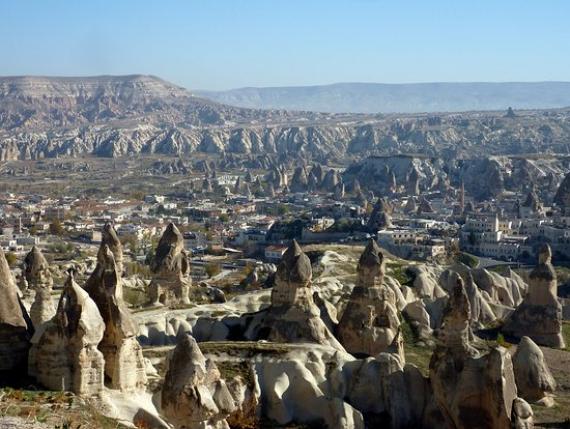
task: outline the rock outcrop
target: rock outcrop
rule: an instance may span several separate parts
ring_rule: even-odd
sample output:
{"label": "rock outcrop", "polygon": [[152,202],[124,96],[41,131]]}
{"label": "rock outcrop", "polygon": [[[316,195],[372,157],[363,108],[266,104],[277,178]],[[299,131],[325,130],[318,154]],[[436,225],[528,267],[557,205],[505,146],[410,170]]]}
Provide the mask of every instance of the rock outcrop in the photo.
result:
{"label": "rock outcrop", "polygon": [[557,297],[557,276],[551,261],[552,254],[549,246],[545,244],[540,249],[539,253],[538,264],[530,273],[528,291],[522,302],[506,322],[502,329],[504,333],[520,338],[526,335],[539,345],[558,348],[565,348],[565,343],[562,334],[562,308]]}
{"label": "rock outcrop", "polygon": [[392,227],[391,216],[391,209],[387,202],[383,199],[379,198],[374,206],[367,224],[368,229],[373,233]]}
{"label": "rock outcrop", "polygon": [[112,388],[124,391],[131,391],[143,389],[146,383],[145,366],[141,347],[136,338],[138,331],[137,325],[132,319],[123,299],[122,292],[122,279],[115,257],[122,258],[122,247],[119,241],[112,240],[117,236],[112,226],[107,223],[103,235],[103,239],[97,257],[97,266],[88,280],[85,288],[97,306],[105,324],[104,336],[98,346],[99,350],[103,353],[105,361],[105,375],[110,381]]}
{"label": "rock outcrop", "polygon": [[211,360],[206,360],[194,339],[188,335],[182,335],[169,357],[161,397],[161,407],[164,414],[176,428],[185,429],[220,428],[227,428],[226,418],[237,408],[232,396],[216,365]]}
{"label": "rock outcrop", "polygon": [[39,248],[33,246],[31,250],[24,259],[23,273],[29,288],[35,292],[34,300],[30,308],[30,315],[33,325],[36,329],[43,323],[51,319],[55,314],[55,307],[51,295],[53,284],[53,280],[49,265]]}
{"label": "rock outcrop", "polygon": [[52,390],[65,390],[86,397],[99,395],[103,389],[105,364],[103,354],[98,350],[98,346],[104,336],[105,324],[94,301],[90,298],[88,293],[75,282],[71,272],[66,281],[58,306],[56,314],[52,320],[44,324],[40,330],[34,336],[30,353],[29,371],[41,385]]}
{"label": "rock outcrop", "polygon": [[284,254],[275,274],[275,283],[271,296],[271,304],[260,327],[258,335],[261,339],[277,342],[293,343],[300,342],[309,342],[327,345],[340,350],[345,350],[328,329],[320,316],[320,311],[313,299],[312,284],[312,269],[310,260],[295,240],[291,244]]}
{"label": "rock outcrop", "polygon": [[176,226],[171,222],[165,230],[157,246],[156,253],[151,265],[153,276],[149,289],[151,303],[155,305],[161,304],[169,306],[184,305],[189,304],[189,293],[191,285],[190,266],[187,253],[184,248],[184,241],[182,235]]}
{"label": "rock outcrop", "polygon": [[295,169],[290,185],[291,192],[306,192],[308,185],[308,176],[305,167],[300,166]]}
{"label": "rock outcrop", "polygon": [[556,383],[547,365],[542,351],[530,338],[525,336],[521,340],[513,357],[514,372],[519,395],[527,401],[536,402],[541,402],[546,405],[551,405],[553,402],[551,396],[556,388]]}
{"label": "rock outcrop", "polygon": [[[306,111],[243,109],[215,103],[196,97],[183,89],[151,76],[134,75],[73,78],[19,77],[0,78],[0,127],[5,133],[0,148],[0,160],[35,159],[88,155],[116,157],[134,154],[188,155],[196,152],[245,155],[271,153],[319,160],[374,151],[385,155],[393,153],[421,153],[429,157],[447,153],[457,158],[467,151],[472,155],[483,156],[518,153],[561,151],[557,143],[568,140],[568,131],[563,125],[569,114],[564,110],[555,115],[521,115],[507,121],[498,113],[481,117],[478,113],[440,114],[435,121],[422,115],[402,117],[395,115],[389,117],[333,115]],[[399,184],[405,184],[410,168],[400,169],[402,154],[383,175],[383,181],[370,178],[387,191],[394,188],[393,172]],[[469,186],[489,188],[489,182],[483,175],[490,169],[483,167],[470,170],[481,175]],[[421,187],[426,183],[425,171],[420,169]],[[166,165],[166,173],[180,168]],[[466,164],[473,162],[468,158],[460,160]]]}
{"label": "rock outcrop", "polygon": [[400,333],[400,321],[396,306],[396,300],[394,292],[386,286],[382,284],[384,279],[384,258],[380,249],[374,240],[370,240],[359,260],[357,272],[358,273],[357,282],[352,292],[337,329],[337,337],[346,350],[355,355],[364,355],[375,356],[380,353],[389,351],[395,353],[403,360],[403,354],[402,339]]}
{"label": "rock outcrop", "polygon": [[11,273],[9,265],[1,248],[0,249],[0,373],[5,371],[9,374],[19,374],[21,370],[25,370],[30,344],[30,333],[29,318],[25,309],[20,300],[18,293],[18,289]]}
{"label": "rock outcrop", "polygon": [[470,344],[470,324],[471,312],[468,298],[463,285],[463,281],[459,275],[454,275],[455,284],[445,310],[441,330],[442,344],[436,348],[430,362],[430,378],[435,400],[446,422],[446,427],[461,428],[487,428],[510,429],[512,424],[513,406],[517,393],[512,363],[509,352],[500,346],[485,353],[479,351]]}
{"label": "rock outcrop", "polygon": [[514,400],[513,404],[512,417],[513,429],[534,429],[534,414],[531,406],[522,398],[519,397]]}
{"label": "rock outcrop", "polygon": [[564,178],[558,189],[554,198],[554,201],[563,211],[566,214],[570,213],[570,172]]}

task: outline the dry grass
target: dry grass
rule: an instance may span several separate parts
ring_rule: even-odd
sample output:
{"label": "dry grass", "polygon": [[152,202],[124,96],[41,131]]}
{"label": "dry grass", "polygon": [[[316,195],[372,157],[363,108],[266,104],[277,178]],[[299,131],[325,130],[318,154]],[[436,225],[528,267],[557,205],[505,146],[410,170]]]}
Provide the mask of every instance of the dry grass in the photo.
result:
{"label": "dry grass", "polygon": [[96,405],[85,401],[68,392],[39,391],[5,388],[1,388],[0,393],[0,417],[16,417],[22,419],[22,423],[40,423],[50,428],[81,429],[121,429],[127,427],[98,413]]}
{"label": "dry grass", "polygon": [[259,354],[268,355],[285,354],[291,350],[291,346],[287,344],[243,341],[237,342],[222,341],[218,342],[203,342],[199,344],[200,348],[204,354],[219,354],[223,353],[232,356],[239,356],[243,355],[247,356],[251,356]]}

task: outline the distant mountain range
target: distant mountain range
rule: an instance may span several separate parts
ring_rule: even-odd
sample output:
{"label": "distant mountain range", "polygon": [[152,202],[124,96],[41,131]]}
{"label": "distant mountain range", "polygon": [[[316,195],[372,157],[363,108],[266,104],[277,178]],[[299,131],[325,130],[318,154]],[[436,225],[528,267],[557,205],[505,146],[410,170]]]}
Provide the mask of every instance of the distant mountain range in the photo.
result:
{"label": "distant mountain range", "polygon": [[405,84],[355,83],[341,83],[329,85],[289,87],[243,88],[224,91],[193,91],[194,94],[222,103],[247,108],[298,110],[321,112],[370,113],[410,113],[433,112],[452,112],[482,110],[504,110],[510,106],[515,109],[536,109],[570,107],[570,82],[526,82],[476,83],[427,83]]}

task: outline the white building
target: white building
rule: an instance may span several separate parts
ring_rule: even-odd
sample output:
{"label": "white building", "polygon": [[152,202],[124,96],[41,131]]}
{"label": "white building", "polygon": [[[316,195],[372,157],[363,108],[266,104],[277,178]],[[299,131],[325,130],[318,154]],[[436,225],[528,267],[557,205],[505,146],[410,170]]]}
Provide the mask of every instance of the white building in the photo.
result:
{"label": "white building", "polygon": [[403,258],[418,259],[426,259],[445,254],[446,250],[446,245],[444,240],[431,237],[427,230],[423,229],[399,229],[389,229],[378,231],[378,244],[393,253]]}

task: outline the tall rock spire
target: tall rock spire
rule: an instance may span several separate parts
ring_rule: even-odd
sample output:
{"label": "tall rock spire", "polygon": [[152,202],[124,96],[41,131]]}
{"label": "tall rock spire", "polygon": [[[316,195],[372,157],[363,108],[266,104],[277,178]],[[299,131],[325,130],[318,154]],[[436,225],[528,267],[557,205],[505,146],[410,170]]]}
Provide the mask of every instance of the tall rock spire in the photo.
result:
{"label": "tall rock spire", "polygon": [[67,279],[60,299],[55,317],[44,325],[45,329],[33,339],[29,365],[30,375],[34,375],[40,384],[51,390],[67,390],[81,396],[96,396],[100,394],[104,385],[104,370],[105,364],[103,355],[97,348],[103,337],[105,329],[105,324],[94,301],[90,298],[88,293],[75,282],[71,271]]}
{"label": "tall rock spire", "polygon": [[[88,280],[85,288],[95,303],[105,323],[105,330],[103,338],[98,347],[104,355],[105,361],[105,373],[110,380],[113,388],[128,391],[143,389],[146,384],[146,376],[143,356],[141,347],[136,338],[138,328],[123,300],[121,272],[115,259],[118,254],[122,259],[122,247],[120,241],[112,240],[113,252],[108,244],[110,240],[103,239],[99,250],[96,268]],[[108,237],[117,236],[112,226],[105,225]]]}
{"label": "tall rock spire", "polygon": [[189,292],[191,285],[190,270],[190,266],[187,253],[184,249],[184,240],[182,235],[176,226],[171,222],[165,230],[157,246],[155,257],[151,264],[151,269],[153,273],[153,277],[149,288],[151,303],[155,305],[172,305],[189,304]]}
{"label": "tall rock spire", "polygon": [[357,270],[357,283],[352,292],[345,310],[337,328],[337,337],[346,350],[355,355],[368,355],[375,356],[383,352],[394,352],[403,364],[404,358],[403,345],[400,333],[400,321],[396,307],[396,297],[394,292],[383,284],[384,274],[384,256],[375,241],[371,239],[360,257]]}
{"label": "tall rock spire", "polygon": [[518,337],[527,336],[540,345],[558,348],[565,348],[565,342],[562,333],[562,308],[557,296],[557,276],[551,261],[552,253],[549,245],[544,243],[539,250],[537,266],[532,270],[529,276],[529,286],[527,294],[520,305],[514,311],[504,325],[503,330],[506,334]]}
{"label": "tall rock spire", "polygon": [[0,247],[0,372],[19,373],[19,370],[25,370],[30,342],[29,342],[31,334],[28,322],[29,318],[20,300],[17,287],[2,249]]}
{"label": "tall rock spire", "polygon": [[44,323],[51,319],[55,314],[55,307],[51,295],[53,284],[53,280],[49,266],[47,261],[40,250],[35,245],[24,259],[23,273],[29,288],[35,292],[34,300],[30,308],[30,315],[34,328],[37,329]]}
{"label": "tall rock spire", "polygon": [[259,329],[258,338],[278,342],[304,342],[317,343],[331,346],[340,350],[344,350],[329,330],[320,316],[320,310],[314,301],[312,289],[312,269],[310,260],[294,239],[283,256],[275,274],[275,284],[271,297],[271,304]]}

